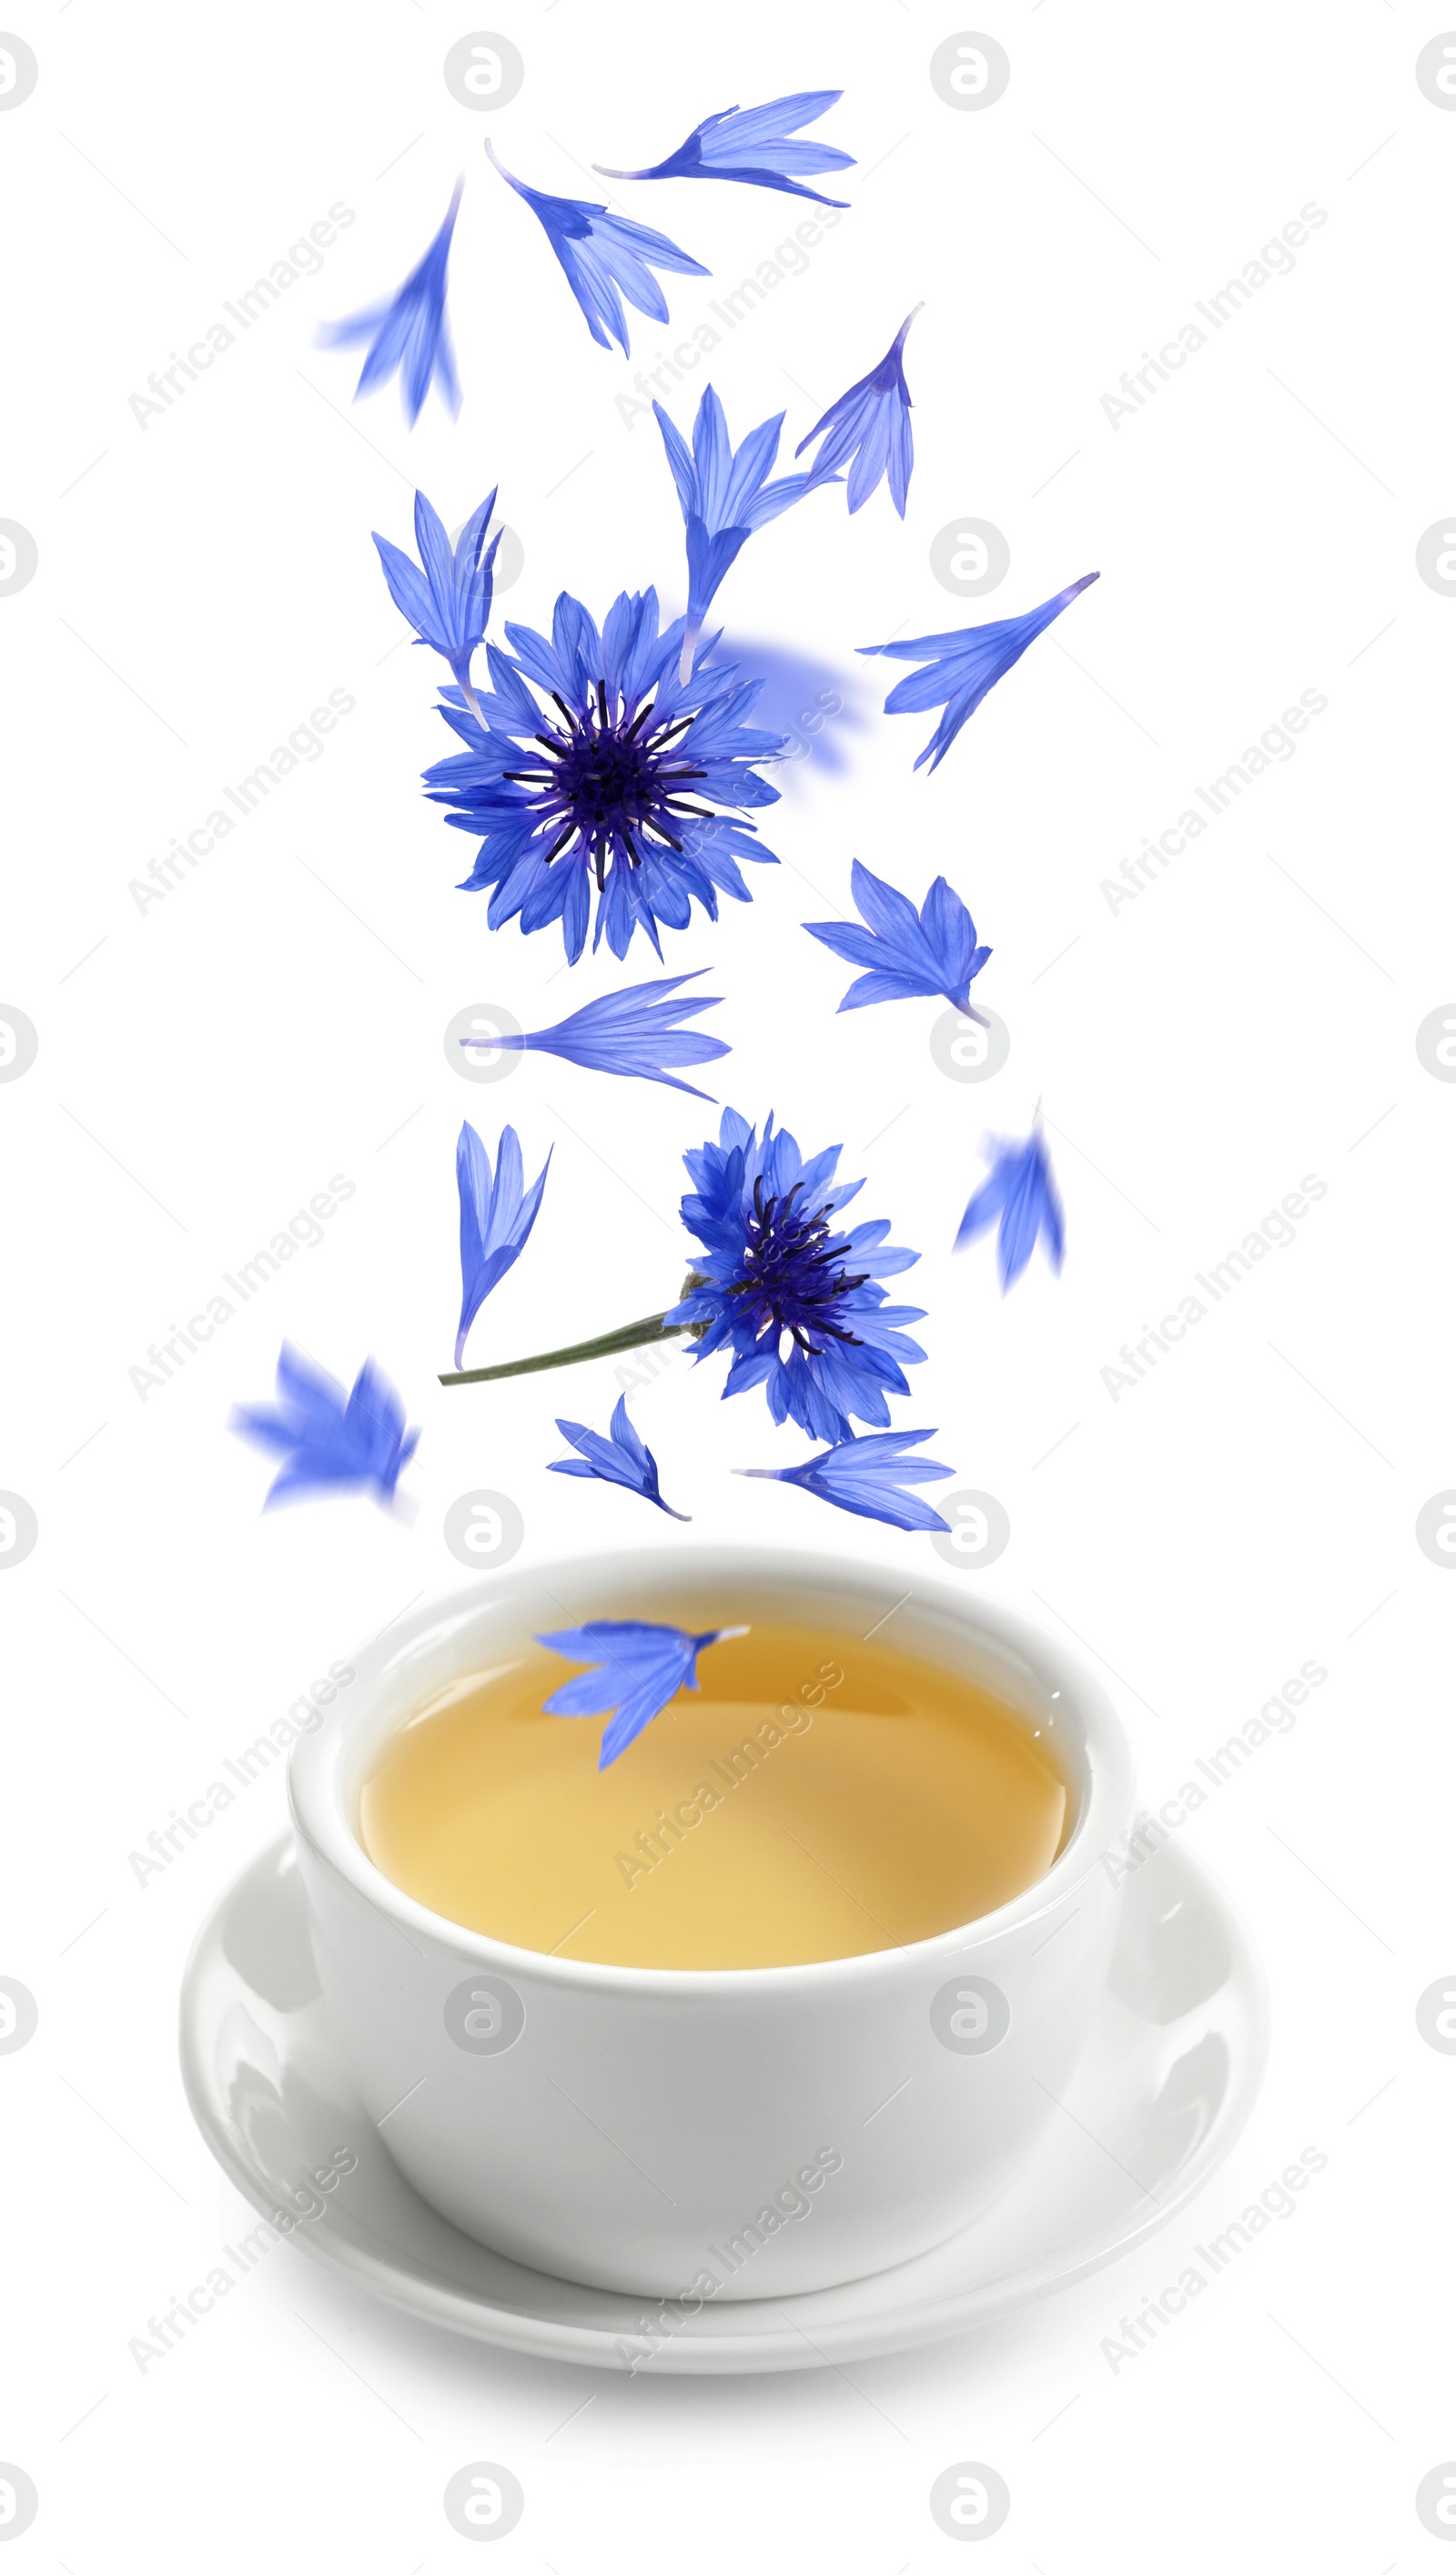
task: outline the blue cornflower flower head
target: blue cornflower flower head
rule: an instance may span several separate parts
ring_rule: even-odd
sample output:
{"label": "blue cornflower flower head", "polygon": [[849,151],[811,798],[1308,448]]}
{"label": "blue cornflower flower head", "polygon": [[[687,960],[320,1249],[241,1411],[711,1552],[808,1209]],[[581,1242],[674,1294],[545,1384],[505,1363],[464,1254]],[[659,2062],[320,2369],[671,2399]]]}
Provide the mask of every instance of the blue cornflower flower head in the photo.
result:
{"label": "blue cornflower flower head", "polygon": [[682,1299],[665,1317],[666,1324],[696,1328],[698,1361],[727,1345],[732,1354],[724,1397],[762,1383],[774,1421],[791,1418],[812,1436],[836,1441],[852,1437],[851,1414],[880,1427],[888,1424],[885,1392],[908,1393],[900,1362],[922,1360],[925,1352],[897,1326],[921,1319],[922,1309],[887,1305],[878,1280],[911,1267],[919,1254],[886,1244],[887,1219],[837,1230],[837,1213],[864,1185],[834,1181],[839,1146],[804,1161],[792,1136],[767,1120],[761,1142],[747,1121],[730,1109],[724,1112],[719,1139],[683,1158],[696,1190],[682,1201],[683,1223],[703,1247]]}
{"label": "blue cornflower flower head", "polygon": [[710,276],[711,271],[682,251],[668,237],[648,227],[609,213],[606,207],[534,190],[507,171],[488,141],[486,151],[497,171],[531,208],[543,226],[596,342],[607,349],[615,337],[626,356],[631,352],[622,298],[658,322],[669,322],[669,309],[653,269],[688,275]]}
{"label": "blue cornflower flower head", "polygon": [[942,996],[965,1016],[978,1017],[969,1003],[969,985],[993,952],[976,944],[975,926],[963,902],[942,876],[934,881],[918,914],[911,901],[855,860],[850,871],[854,903],[867,927],[830,923],[809,923],[802,926],[842,960],[870,969],[853,983],[838,1006],[840,1013],[887,1000]]}
{"label": "blue cornflower flower head", "polygon": [[642,983],[588,1004],[565,1021],[543,1032],[502,1035],[495,1041],[503,1051],[547,1051],[585,1069],[655,1081],[704,1099],[709,1097],[665,1070],[668,1065],[697,1065],[730,1053],[726,1041],[675,1027],[678,1021],[719,1005],[722,996],[650,1002],[642,997],[656,993],[670,995],[708,969],[688,975]]}
{"label": "blue cornflower flower head", "polygon": [[924,1457],[912,1458],[901,1453],[937,1433],[929,1430],[880,1432],[847,1439],[792,1468],[732,1470],[740,1475],[790,1482],[842,1509],[907,1530],[947,1530],[949,1525],[930,1505],[898,1487],[948,1476],[955,1470]]}
{"label": "blue cornflower flower head", "polygon": [[1092,572],[1021,617],[878,647],[856,648],[861,652],[928,665],[895,685],[885,702],[885,713],[920,711],[939,705],[945,709],[935,732],[914,763],[916,770],[929,758],[932,772],[960,730],[988,692],[1030,645],[1099,574]]}
{"label": "blue cornflower flower head", "polygon": [[375,533],[374,537],[393,602],[416,631],[416,640],[442,655],[469,703],[474,703],[471,676],[472,657],[484,638],[493,599],[493,564],[501,539],[499,532],[486,552],[483,546],[498,495],[495,489],[465,524],[453,553],[442,520],[422,492],[416,493],[415,524],[422,571],[399,547]]}
{"label": "blue cornflower flower head", "polygon": [[609,1481],[638,1493],[678,1520],[691,1518],[665,1502],[660,1490],[658,1464],[630,1420],[625,1393],[619,1399],[612,1416],[610,1437],[605,1437],[582,1423],[559,1417],[555,1426],[581,1452],[579,1456],[554,1462],[548,1471]]}
{"label": "blue cornflower flower head", "polygon": [[437,380],[453,414],[460,410],[460,392],[446,313],[447,274],[451,243],[463,191],[463,181],[457,184],[445,220],[429,249],[392,298],[337,323],[321,325],[318,335],[320,346],[346,346],[365,340],[371,342],[356,390],[356,399],[399,370],[405,411],[413,428],[433,380]]}
{"label": "blue cornflower flower head", "polygon": [[544,1702],[544,1713],[572,1717],[617,1712],[603,1734],[599,1770],[608,1767],[684,1687],[698,1689],[697,1657],[705,1648],[725,1638],[749,1632],[742,1626],[694,1634],[663,1625],[637,1621],[595,1620],[581,1626],[540,1634],[535,1640],[570,1659],[591,1662],[596,1668],[576,1675]]}
{"label": "blue cornflower flower head", "polygon": [[709,116],[668,159],[652,167],[634,171],[613,170],[594,164],[601,174],[626,179],[704,178],[733,181],[793,194],[835,207],[845,204],[798,184],[799,178],[853,166],[853,156],[821,142],[791,140],[797,128],[818,120],[843,94],[839,90],[796,93],[745,111],[735,107]]}
{"label": "blue cornflower flower head", "polygon": [[909,419],[911,405],[900,358],[910,325],[922,307],[917,305],[905,320],[888,351],[876,367],[839,397],[795,450],[796,456],[823,434],[823,441],[811,472],[814,484],[837,477],[837,470],[848,465],[847,502],[850,515],[863,506],[887,472],[893,504],[902,520],[913,463],[913,442]]}
{"label": "blue cornflower flower head", "polygon": [[749,535],[791,506],[815,480],[807,472],[767,482],[776,455],[783,414],[771,417],[746,436],[734,456],[721,400],[710,384],[703,394],[695,423],[692,450],[660,403],[654,403],[686,525],[690,588],[679,676],[688,679],[707,610]]}
{"label": "blue cornflower flower head", "polygon": [[279,1354],[276,1404],[235,1407],[228,1422],[231,1429],[284,1460],[265,1500],[265,1509],[316,1490],[366,1486],[384,1502],[393,1501],[398,1477],[414,1453],[420,1436],[418,1428],[406,1428],[405,1408],[397,1392],[372,1359],[365,1359],[351,1391],[285,1342]]}
{"label": "blue cornflower flower head", "polygon": [[953,1247],[957,1251],[994,1223],[999,1225],[997,1256],[1002,1292],[1006,1291],[1027,1266],[1039,1235],[1044,1237],[1051,1266],[1060,1271],[1064,1250],[1064,1226],[1062,1209],[1039,1130],[1035,1130],[1022,1144],[1003,1139],[987,1146],[992,1168],[967,1205]]}
{"label": "blue cornflower flower head", "polygon": [[457,1174],[460,1202],[460,1243],[463,1288],[460,1322],[455,1350],[455,1367],[461,1368],[467,1335],[482,1304],[518,1260],[530,1236],[540,1208],[551,1157],[529,1190],[524,1188],[524,1167],[520,1144],[513,1127],[506,1126],[500,1138],[495,1176],[483,1142],[468,1122],[463,1124],[457,1147]]}
{"label": "blue cornflower flower head", "polygon": [[682,620],[660,633],[657,592],[617,598],[601,633],[582,604],[564,592],[558,599],[551,638],[508,623],[509,653],[486,646],[494,693],[481,699],[481,723],[448,688],[440,710],[468,748],[426,771],[426,788],[458,829],[485,836],[465,891],[493,888],[488,918],[493,931],[517,916],[527,934],[560,920],[569,961],[581,957],[591,919],[594,882],[598,897],[594,950],[604,937],[619,960],[641,928],[661,959],[660,925],[687,928],[694,898],[716,920],[719,895],[750,901],[737,860],[777,863],[739,813],[779,799],[753,765],[782,751],[785,737],[744,726],[761,682],[739,680],[733,664],[700,668],[687,683],[680,678]]}

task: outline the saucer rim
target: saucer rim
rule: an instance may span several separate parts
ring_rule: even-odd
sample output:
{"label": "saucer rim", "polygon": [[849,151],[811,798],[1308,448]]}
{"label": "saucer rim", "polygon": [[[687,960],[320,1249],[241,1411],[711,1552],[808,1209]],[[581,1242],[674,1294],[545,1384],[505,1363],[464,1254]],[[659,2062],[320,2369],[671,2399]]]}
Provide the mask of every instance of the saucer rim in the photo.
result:
{"label": "saucer rim", "polygon": [[[1168,1843],[1159,1850],[1219,1916],[1231,1950],[1228,1984],[1242,1993],[1243,2045],[1225,2103],[1179,2172],[1170,2197],[1066,2264],[1045,2252],[1015,2271],[952,2294],[820,2321],[812,2338],[794,2321],[793,2308],[883,2284],[944,2247],[831,2288],[732,2303],[737,2311],[760,2306],[782,2320],[758,2333],[699,2334],[666,2342],[641,2368],[643,2375],[704,2376],[767,2374],[880,2356],[949,2339],[1086,2279],[1162,2229],[1224,2162],[1243,2132],[1259,2097],[1268,2061],[1271,2019],[1267,1980],[1248,1927],[1215,1873],[1192,1852]],[[494,2304],[422,2264],[338,2244],[326,2231],[296,2229],[291,2237],[313,2262],[419,2321],[534,2358],[629,2374],[619,2345],[638,2338],[629,2327],[562,2322],[522,2307]],[[189,1949],[180,1992],[179,2065],[188,2106],[216,2161],[263,2218],[276,2224],[280,2204],[249,2163],[208,2077],[206,2053],[196,2040],[203,1963],[228,1908],[253,1873],[275,1865],[294,1835],[287,1827],[255,1851],[208,1908]],[[541,2278],[591,2297],[629,2298],[515,2264],[525,2278]],[[399,2186],[430,2206],[397,2167]],[[986,2220],[946,2237],[946,2246]],[[661,2303],[644,2291],[644,2306]]]}

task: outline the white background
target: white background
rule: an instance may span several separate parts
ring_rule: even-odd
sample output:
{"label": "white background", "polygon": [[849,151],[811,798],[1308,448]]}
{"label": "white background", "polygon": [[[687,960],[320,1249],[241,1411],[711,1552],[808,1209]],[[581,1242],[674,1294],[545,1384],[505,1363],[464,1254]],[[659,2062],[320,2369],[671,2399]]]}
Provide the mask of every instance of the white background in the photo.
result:
{"label": "white background", "polygon": [[[1456,124],[1417,89],[1415,54],[1444,23],[1381,0],[1209,10],[1000,8],[1011,85],[992,109],[957,114],[930,87],[930,52],[967,22],[923,5],[516,8],[497,20],[528,66],[515,103],[475,115],[445,91],[444,52],[480,22],[431,1],[227,12],[69,0],[12,21],[41,63],[36,94],[0,120],[8,387],[0,512],[34,534],[39,572],[0,606],[8,851],[0,993],[39,1029],[35,1067],[3,1089],[5,1381],[0,1481],[34,1506],[40,1543],[7,1572],[1,1967],[37,1995],[39,2033],[0,2065],[7,2133],[8,2384],[0,2441],[43,2498],[16,2566],[436,2569],[474,2562],[441,2514],[446,2477],[479,2455],[513,2463],[529,2500],[506,2565],[924,2569],[960,2562],[925,2507],[932,2477],[966,2455],[997,2464],[1014,2508],[984,2558],[1000,2569],[1314,2564],[1359,2575],[1444,2562],[1412,2509],[1416,2480],[1456,2449],[1448,2382],[1450,2061],[1417,2036],[1415,1998],[1449,1969],[1449,1588],[1413,1538],[1417,1508],[1451,1483],[1449,1089],[1421,1069],[1414,1032],[1454,989],[1447,743],[1456,606],[1417,577],[1416,542],[1452,503],[1449,237]],[[526,941],[455,890],[473,851],[418,794],[418,770],[448,745],[379,574],[370,529],[406,543],[417,480],[455,527],[495,480],[526,559],[504,613],[542,624],[563,585],[601,611],[624,584],[682,599],[682,524],[655,427],[615,407],[671,336],[635,318],[632,362],[594,347],[539,226],[485,165],[483,136],[538,186],[592,196],[582,165],[657,160],[715,108],[832,84],[852,212],[712,359],[734,436],[785,404],[794,441],[925,300],[907,350],[917,453],[907,517],[821,495],[753,540],[722,596],[731,635],[798,651],[847,702],[764,822],[784,865],[751,872],[754,903],[669,941],[669,971],[708,965],[732,1053],[720,1094],[869,1175],[863,1206],[916,1246],[927,1360],[897,1416],[1010,1512],[1011,1547],[972,1584],[1070,1635],[1116,1692],[1154,1803],[1310,1657],[1329,1682],[1187,1829],[1252,1923],[1275,1996],[1272,2074],[1234,2161],[1136,2257],[991,2331],[848,2371],[718,2383],[598,2378],[500,2355],[405,2321],[282,2248],[167,2361],[139,2374],[127,2342],[210,2266],[245,2214],[189,2122],[175,2063],[176,1988],[198,1921],[283,1814],[274,1775],[143,1887],[127,1856],[351,1645],[419,1594],[464,1579],[440,1534],[448,1505],[480,1485],[517,1499],[532,1556],[664,1535],[634,1497],[547,1475],[558,1407],[606,1424],[614,1371],[443,1391],[457,1311],[453,1143],[463,1114],[556,1159],[534,1242],[475,1327],[472,1356],[507,1355],[653,1310],[681,1279],[680,1157],[717,1119],[698,1102],[534,1058],[489,1092],[447,1067],[447,1020],[490,998],[533,1027],[631,979],[604,954],[565,976],[554,932]],[[983,1090],[947,1082],[926,1053],[934,1004],[834,1017],[847,974],[796,925],[844,909],[854,853],[916,897],[943,868],[996,953],[979,989],[1013,1032],[1007,1068]],[[422,1424],[413,1524],[359,1499],[262,1516],[267,1463],[224,1430],[232,1402],[266,1397],[285,1332],[343,1375],[375,1351]],[[633,1407],[698,1535],[770,1535],[939,1570],[914,1540],[725,1470],[802,1454],[759,1404],[675,1360]],[[932,780],[910,766],[934,719],[888,718],[854,646],[1022,610],[1094,567],[1103,576],[993,694]],[[466,172],[450,289],[465,404],[405,429],[395,388],[351,409],[357,358],[316,349],[315,327],[391,290],[421,253]],[[1067,1208],[1068,1261],[998,1297],[989,1246],[948,1257],[985,1127],[1020,1134],[1040,1096]],[[715,272],[668,282],[676,338],[813,210],[757,190],[678,184],[617,191]],[[1309,2144],[1328,2171],[1149,2351],[1113,2374],[1100,2341]],[[1328,1194],[1188,1339],[1114,1402],[1100,1371],[1310,1173]],[[357,1195],[173,1379],[141,1400],[128,1371],[338,1173]],[[1328,214],[1295,263],[1116,429],[1100,400],[1311,200]],[[231,839],[144,913],[127,888],[337,688],[358,707]],[[356,212],[323,263],[144,428],[128,400],[339,200]],[[1100,887],[1308,689],[1329,709],[1188,853],[1115,913]],[[1004,530],[1012,568],[991,602],[949,600],[927,557],[957,513]]]}

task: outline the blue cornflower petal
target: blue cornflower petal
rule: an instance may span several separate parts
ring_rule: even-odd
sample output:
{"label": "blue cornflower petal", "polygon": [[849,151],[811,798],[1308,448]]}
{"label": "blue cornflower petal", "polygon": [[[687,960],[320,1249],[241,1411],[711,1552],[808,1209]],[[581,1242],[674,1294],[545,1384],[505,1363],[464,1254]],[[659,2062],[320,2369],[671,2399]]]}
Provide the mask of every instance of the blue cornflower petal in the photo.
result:
{"label": "blue cornflower petal", "polygon": [[317,1490],[363,1485],[373,1487],[382,1500],[393,1501],[398,1477],[418,1446],[419,1429],[406,1427],[405,1409],[398,1393],[372,1359],[365,1359],[351,1391],[285,1342],[277,1364],[277,1403],[234,1408],[228,1426],[284,1460],[265,1500],[264,1507]]}
{"label": "blue cornflower petal", "polygon": [[942,996],[964,1015],[976,1018],[969,1001],[969,985],[993,952],[976,944],[975,926],[964,904],[942,876],[934,881],[918,914],[910,901],[855,860],[851,869],[851,892],[866,929],[839,923],[810,923],[801,925],[838,957],[871,970],[855,980],[838,1006],[841,1012],[892,999]]}
{"label": "blue cornflower petal", "polygon": [[992,1170],[967,1204],[954,1244],[956,1251],[998,1221],[998,1268],[1003,1293],[1027,1266],[1038,1237],[1045,1236],[1048,1258],[1059,1272],[1064,1254],[1064,1216],[1039,1131],[1034,1131],[1021,1145],[1007,1140],[988,1146]]}
{"label": "blue cornflower petal", "polygon": [[502,1130],[494,1179],[489,1156],[477,1132],[467,1123],[463,1124],[457,1147],[457,1174],[460,1202],[460,1243],[463,1288],[460,1322],[455,1350],[455,1367],[460,1369],[468,1332],[482,1304],[517,1261],[530,1236],[540,1208],[551,1157],[528,1192],[524,1187],[524,1168],[519,1141],[512,1126]]}
{"label": "blue cornflower petal", "polygon": [[692,451],[660,403],[654,403],[686,525],[690,582],[680,674],[685,683],[692,673],[694,653],[708,609],[749,535],[771,521],[821,478],[807,472],[767,481],[776,456],[783,414],[772,416],[747,435],[734,456],[721,400],[711,384],[705,388],[695,423]]}
{"label": "blue cornflower petal", "polygon": [[[683,621],[660,633],[658,596],[651,590],[616,600],[601,632],[582,605],[565,592],[557,602],[551,637],[507,622],[509,652],[485,646],[493,688],[470,709],[458,689],[444,690],[440,711],[467,748],[426,771],[427,793],[451,809],[448,820],[483,840],[465,890],[491,889],[490,928],[518,918],[525,933],[560,921],[569,962],[581,957],[598,895],[594,939],[622,959],[640,928],[661,957],[659,925],[684,928],[695,900],[716,920],[721,896],[749,901],[739,861],[776,863],[743,812],[779,799],[754,765],[783,751],[784,737],[745,724],[763,682],[740,680],[734,665],[704,666],[682,678]],[[664,1062],[708,1060],[696,1051]]]}
{"label": "blue cornflower petal", "polygon": [[398,547],[375,533],[374,539],[392,598],[421,642],[441,654],[468,699],[473,697],[470,674],[473,655],[485,636],[493,598],[493,564],[501,539],[499,531],[488,550],[482,551],[498,493],[494,489],[468,520],[453,553],[442,520],[423,494],[417,491],[414,522],[423,572]]}
{"label": "blue cornflower petal", "polygon": [[797,456],[822,434],[823,440],[810,477],[814,484],[837,478],[838,469],[848,466],[847,503],[851,515],[862,507],[887,472],[892,502],[903,519],[913,460],[913,440],[908,417],[911,406],[900,357],[909,327],[922,307],[917,305],[905,320],[884,358],[832,405],[794,451]]}
{"label": "blue cornflower petal", "polygon": [[949,1524],[927,1504],[898,1487],[948,1476],[955,1470],[924,1457],[910,1458],[901,1452],[936,1434],[933,1429],[868,1434],[845,1440],[794,1467],[775,1469],[750,1468],[732,1470],[742,1475],[791,1482],[840,1508],[908,1530],[946,1530]]}
{"label": "blue cornflower petal", "polygon": [[405,412],[413,428],[433,380],[437,380],[452,412],[459,413],[460,393],[446,313],[447,275],[451,243],[463,191],[463,181],[458,182],[442,226],[422,259],[390,300],[319,329],[320,346],[345,346],[367,339],[370,344],[356,390],[356,399],[399,370]]}
{"label": "blue cornflower petal", "polygon": [[635,1621],[595,1620],[583,1625],[537,1635],[536,1641],[571,1659],[589,1662],[598,1667],[575,1676],[544,1702],[544,1713],[574,1717],[616,1712],[603,1737],[598,1768],[606,1769],[683,1687],[698,1689],[697,1658],[702,1649],[724,1638],[748,1632],[743,1626],[693,1634],[664,1625]]}
{"label": "blue cornflower petal", "polygon": [[661,233],[608,212],[606,207],[536,191],[507,171],[488,141],[486,151],[497,171],[530,206],[543,226],[596,342],[606,348],[614,337],[628,356],[631,350],[621,296],[640,311],[661,322],[670,320],[669,309],[652,270],[707,276],[712,274]]}
{"label": "blue cornflower petal", "polygon": [[657,1081],[700,1098],[710,1098],[666,1071],[668,1065],[697,1065],[730,1053],[728,1043],[708,1035],[678,1030],[674,1023],[720,1005],[722,996],[648,1002],[643,997],[656,993],[670,995],[708,969],[688,975],[662,979],[631,987],[588,1004],[564,1022],[543,1032],[502,1036],[497,1042],[503,1050],[550,1052],[585,1069]]}
{"label": "blue cornflower petal", "polygon": [[725,1347],[731,1354],[724,1397],[761,1384],[775,1422],[790,1417],[811,1435],[835,1442],[852,1437],[851,1414],[880,1428],[888,1425],[887,1392],[908,1393],[901,1363],[924,1358],[919,1345],[896,1327],[920,1319],[922,1309],[887,1305],[878,1281],[912,1265],[919,1255],[885,1243],[882,1221],[837,1231],[837,1216],[863,1185],[835,1181],[838,1146],[804,1161],[793,1137],[767,1120],[762,1137],[730,1109],[724,1114],[718,1139],[683,1157],[695,1191],[682,1201],[682,1220],[701,1245],[688,1290],[666,1317],[669,1325],[702,1326],[695,1353],[699,1361]]}
{"label": "blue cornflower petal", "polygon": [[920,711],[942,704],[945,710],[936,731],[913,764],[918,769],[929,758],[932,772],[962,727],[994,684],[1014,665],[1030,644],[1098,575],[1094,571],[1019,618],[995,621],[982,626],[857,650],[929,665],[894,686],[885,702],[885,713]]}
{"label": "blue cornflower petal", "polygon": [[790,140],[798,127],[814,122],[843,95],[839,90],[794,93],[753,109],[720,111],[703,121],[674,153],[658,165],[632,172],[594,165],[602,174],[625,179],[716,178],[791,193],[836,207],[845,204],[798,184],[796,178],[853,166],[853,156],[819,141],[801,142]]}
{"label": "blue cornflower petal", "polygon": [[614,1482],[640,1494],[677,1519],[686,1521],[691,1517],[668,1505],[660,1492],[658,1463],[630,1421],[625,1394],[620,1397],[612,1417],[610,1439],[573,1420],[558,1417],[557,1428],[581,1453],[578,1457],[555,1461],[548,1470]]}

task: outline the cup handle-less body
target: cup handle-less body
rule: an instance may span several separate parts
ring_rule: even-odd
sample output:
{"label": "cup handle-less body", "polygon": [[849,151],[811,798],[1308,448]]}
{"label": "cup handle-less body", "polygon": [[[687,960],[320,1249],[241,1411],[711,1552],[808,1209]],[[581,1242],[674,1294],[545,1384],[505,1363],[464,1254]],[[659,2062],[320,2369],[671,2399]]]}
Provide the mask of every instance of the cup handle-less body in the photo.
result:
{"label": "cup handle-less body", "polygon": [[[424,2197],[470,2235],[533,2267],[602,2287],[669,2297],[769,2297],[848,2281],[930,2249],[986,2209],[1018,2172],[1057,2108],[1092,2027],[1117,1926],[1116,1871],[1102,1862],[1131,1817],[1133,1779],[1122,1730],[1098,1687],[1048,1639],[944,1586],[922,1586],[905,1607],[900,1575],[831,1560],[705,1548],[501,1575],[417,1612],[356,1658],[360,1680],[318,1733],[294,1747],[290,1795],[323,1994],[369,2110],[395,2160]],[[1059,1733],[1078,1811],[1066,1845],[1044,1880],[979,1923],[928,1941],[805,1966],[702,1971],[623,1968],[538,1955],[448,1924],[390,1885],[367,1859],[352,1828],[360,1783],[386,1737],[438,1687],[554,1613],[670,1616],[702,1626],[773,1604],[858,1633],[880,1589],[906,1649],[962,1669]]]}

